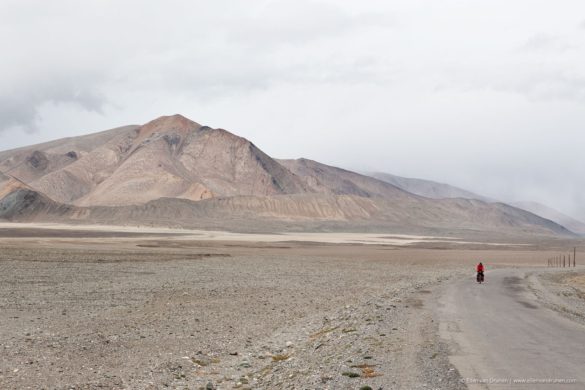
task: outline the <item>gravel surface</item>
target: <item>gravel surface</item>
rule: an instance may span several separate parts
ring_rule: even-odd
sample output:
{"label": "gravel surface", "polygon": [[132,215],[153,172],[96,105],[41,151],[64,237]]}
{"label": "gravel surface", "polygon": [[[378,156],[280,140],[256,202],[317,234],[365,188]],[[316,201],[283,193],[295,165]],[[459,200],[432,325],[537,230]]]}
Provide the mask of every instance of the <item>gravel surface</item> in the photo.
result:
{"label": "gravel surface", "polygon": [[[441,345],[434,345],[432,319],[424,311],[425,288],[448,277],[454,267],[427,271],[421,267],[369,259],[366,253],[362,259],[265,254],[258,256],[176,251],[6,247],[1,250],[0,275],[1,342],[0,387],[7,388],[200,388],[358,388],[366,384],[376,388],[417,387],[446,380],[455,375],[439,358]],[[424,375],[418,369],[437,366],[438,374]]]}
{"label": "gravel surface", "polygon": [[[0,244],[0,389],[96,389],[100,388],[131,389],[185,388],[190,389],[368,389],[462,389],[457,371],[448,363],[448,350],[437,337],[437,322],[430,309],[435,289],[446,281],[470,272],[477,257],[499,259],[504,263],[511,262],[511,253],[492,251],[420,250],[375,246],[344,245],[235,243],[198,243],[157,241],[156,246],[134,238],[79,238],[4,239]],[[513,255],[526,260],[531,254],[514,251]]]}
{"label": "gravel surface", "polygon": [[556,268],[543,271],[536,274],[530,279],[532,290],[544,305],[575,321],[585,324],[585,268],[581,267],[565,270]]}
{"label": "gravel surface", "polygon": [[236,250],[233,244],[193,249],[144,248],[144,243],[68,239],[62,242],[43,239],[33,243],[21,240],[5,241],[0,251],[0,388],[14,389],[27,388],[72,389],[122,388],[143,389],[168,388],[209,389],[253,388],[330,389],[371,387],[375,389],[412,388],[456,388],[458,373],[448,364],[446,350],[437,340],[434,319],[424,305],[434,286],[461,271],[461,266],[453,262],[437,263],[445,254],[439,254],[433,261],[432,251],[414,252],[350,246],[344,249],[336,246],[313,249],[314,253],[276,248]]}

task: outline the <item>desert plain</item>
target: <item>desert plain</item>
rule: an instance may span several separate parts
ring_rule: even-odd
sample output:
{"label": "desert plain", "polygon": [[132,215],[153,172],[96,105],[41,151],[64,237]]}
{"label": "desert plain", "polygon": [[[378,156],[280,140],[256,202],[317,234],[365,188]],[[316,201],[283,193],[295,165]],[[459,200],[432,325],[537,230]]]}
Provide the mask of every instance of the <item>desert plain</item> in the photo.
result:
{"label": "desert plain", "polygon": [[[442,289],[455,281],[468,279],[473,282],[475,264],[482,260],[489,270],[500,268],[546,267],[546,257],[570,243],[561,240],[508,243],[484,243],[434,237],[339,233],[260,235],[168,229],[126,228],[30,224],[0,225],[0,389],[153,389],[164,388],[191,389],[310,389],[393,389],[464,388],[459,372],[449,359],[451,346],[440,336],[436,310]],[[580,281],[579,266],[570,280]]]}

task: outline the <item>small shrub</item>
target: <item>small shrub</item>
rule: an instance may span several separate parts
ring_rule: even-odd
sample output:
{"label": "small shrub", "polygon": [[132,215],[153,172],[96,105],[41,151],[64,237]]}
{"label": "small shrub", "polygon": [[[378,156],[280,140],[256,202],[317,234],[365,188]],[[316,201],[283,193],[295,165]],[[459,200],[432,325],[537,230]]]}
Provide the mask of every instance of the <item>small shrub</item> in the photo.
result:
{"label": "small shrub", "polygon": [[272,360],[277,362],[282,361],[284,361],[290,358],[290,355],[284,354],[277,354],[272,356]]}
{"label": "small shrub", "polygon": [[383,375],[375,371],[374,366],[375,368],[375,365],[365,364],[360,364],[358,365],[354,365],[351,367],[356,368],[358,368],[362,370],[362,372],[361,376],[365,378],[371,378],[381,376]]}
{"label": "small shrub", "polygon": [[340,327],[338,326],[334,326],[336,327],[322,329],[322,330],[310,336],[310,340],[314,340],[326,334],[334,331]]}

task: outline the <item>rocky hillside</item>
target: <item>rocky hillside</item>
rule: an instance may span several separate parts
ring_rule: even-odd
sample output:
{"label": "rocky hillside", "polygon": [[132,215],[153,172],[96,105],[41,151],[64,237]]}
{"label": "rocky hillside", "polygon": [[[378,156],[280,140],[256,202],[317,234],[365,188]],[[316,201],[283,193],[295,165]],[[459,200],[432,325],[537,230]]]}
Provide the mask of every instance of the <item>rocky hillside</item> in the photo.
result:
{"label": "rocky hillside", "polygon": [[161,117],[140,127],[129,126],[90,136],[74,138],[0,154],[0,170],[25,182],[35,189],[56,201],[81,206],[114,206],[138,204],[165,197],[199,200],[219,196],[256,195],[273,195],[304,192],[303,184],[292,174],[248,141],[224,130],[202,126],[179,115]]}
{"label": "rocky hillside", "polygon": [[429,198],[436,199],[452,198],[475,199],[482,200],[488,202],[493,202],[494,200],[472,192],[447,184],[428,180],[412,178],[408,178],[385,173],[375,172],[377,173],[368,173],[368,175],[375,178],[393,185],[411,193]]}
{"label": "rocky hillside", "polygon": [[[494,203],[498,201],[448,184],[427,180],[402,177],[386,173],[370,173],[367,175],[393,185],[408,192],[429,198],[436,199],[451,199],[456,198],[481,200],[490,203]],[[547,219],[565,227],[569,230],[579,235],[585,236],[585,223],[578,220],[540,203],[527,201],[525,202],[508,202],[510,206],[524,210],[543,218]]]}
{"label": "rocky hillside", "polygon": [[559,211],[542,204],[535,202],[517,202],[510,204],[513,206],[530,212],[537,215],[555,222],[580,235],[585,236],[585,223],[569,216]]}
{"label": "rocky hillside", "polygon": [[562,226],[528,212],[504,204],[465,199],[435,199],[414,194],[385,181],[305,159],[291,160],[275,160],[259,149],[252,143],[225,130],[203,126],[179,115],[157,118],[142,126],[128,126],[85,136],[64,139],[0,153],[0,218],[15,220],[72,221],[90,223],[165,225],[246,230],[319,228],[323,229],[415,231],[425,229],[513,232],[524,234],[571,234]]}

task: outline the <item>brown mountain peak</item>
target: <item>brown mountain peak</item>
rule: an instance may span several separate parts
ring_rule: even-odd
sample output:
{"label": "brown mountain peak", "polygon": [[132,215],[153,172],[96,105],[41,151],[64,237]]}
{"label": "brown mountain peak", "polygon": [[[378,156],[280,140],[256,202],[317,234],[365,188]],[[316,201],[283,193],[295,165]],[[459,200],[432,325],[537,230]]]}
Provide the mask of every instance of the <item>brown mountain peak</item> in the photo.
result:
{"label": "brown mountain peak", "polygon": [[189,133],[197,131],[203,126],[179,114],[169,116],[162,116],[151,121],[143,125],[136,129],[136,137],[134,141],[134,147],[138,147],[140,145],[146,140],[158,134],[159,135],[163,134],[167,137],[172,137],[174,143],[181,139],[184,139]]}
{"label": "brown mountain peak", "polygon": [[203,126],[179,114],[168,116],[162,116],[151,121],[145,124],[138,129],[140,139],[141,138],[149,136],[156,132],[163,133],[174,132],[182,134],[186,134],[189,132],[198,130]]}

